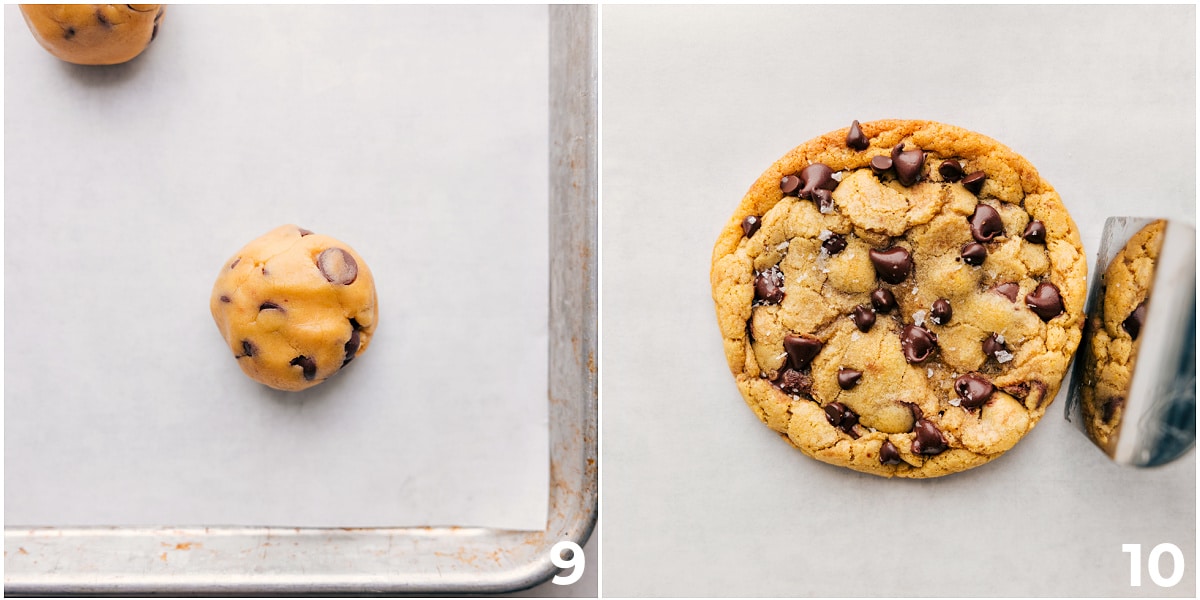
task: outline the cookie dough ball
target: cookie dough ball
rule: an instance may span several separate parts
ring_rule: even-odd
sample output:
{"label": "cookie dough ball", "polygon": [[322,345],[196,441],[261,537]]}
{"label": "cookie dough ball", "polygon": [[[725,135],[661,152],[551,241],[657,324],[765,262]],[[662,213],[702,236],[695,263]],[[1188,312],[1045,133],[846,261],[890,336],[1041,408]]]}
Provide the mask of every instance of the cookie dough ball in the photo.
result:
{"label": "cookie dough ball", "polygon": [[377,321],[377,299],[373,278],[364,260],[347,244],[290,224],[277,228],[246,245],[223,266],[212,291],[210,306],[215,322],[242,370],[252,379],[276,389],[296,392],[322,383],[367,350]]}
{"label": "cookie dough ball", "polygon": [[31,4],[20,6],[24,18],[35,38],[45,49],[58,58],[67,62],[84,65],[111,65],[126,62],[139,55],[156,36],[165,9],[164,5],[97,4],[54,4],[40,5]]}

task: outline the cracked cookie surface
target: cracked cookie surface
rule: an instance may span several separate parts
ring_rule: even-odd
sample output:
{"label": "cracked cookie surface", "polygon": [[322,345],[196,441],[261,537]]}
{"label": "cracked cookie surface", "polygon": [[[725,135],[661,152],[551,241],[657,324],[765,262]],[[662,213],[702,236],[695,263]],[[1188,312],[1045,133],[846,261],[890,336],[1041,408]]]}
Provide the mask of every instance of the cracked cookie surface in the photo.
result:
{"label": "cracked cookie surface", "polygon": [[1103,275],[1100,303],[1092,312],[1088,328],[1089,341],[1084,374],[1081,389],[1083,422],[1090,437],[1111,456],[1114,452],[1139,345],[1139,335],[1144,322],[1158,257],[1167,221],[1159,220],[1147,225],[1137,232],[1113,258]]}
{"label": "cracked cookie surface", "polygon": [[140,54],[157,35],[165,10],[165,5],[93,4],[22,4],[20,8],[27,25],[40,45],[56,57],[70,63],[86,65],[111,65],[127,62]]}
{"label": "cracked cookie surface", "polygon": [[928,121],[887,120],[853,125],[801,144],[769,168],[751,188],[717,239],[710,276],[726,357],[745,401],[760,419],[806,454],[829,463],[883,476],[932,477],[961,471],[987,462],[1011,448],[1037,423],[1056,393],[1081,336],[1087,264],[1076,227],[1057,194],[1026,160],[990,138],[956,127]]}
{"label": "cracked cookie surface", "polygon": [[365,262],[353,249],[338,240],[292,225],[281,226],[249,243],[225,263],[213,287],[210,306],[215,323],[244,373],[259,382],[279,390],[299,391],[323,382],[367,349],[377,322],[377,300],[373,277]]}

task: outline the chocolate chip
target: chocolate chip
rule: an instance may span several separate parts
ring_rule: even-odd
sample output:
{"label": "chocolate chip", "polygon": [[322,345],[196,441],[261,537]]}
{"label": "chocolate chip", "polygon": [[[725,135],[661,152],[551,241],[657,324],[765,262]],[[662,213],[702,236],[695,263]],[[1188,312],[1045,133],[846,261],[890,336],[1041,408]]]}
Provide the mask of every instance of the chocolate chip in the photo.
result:
{"label": "chocolate chip", "polygon": [[824,406],[824,411],[830,424],[848,434],[850,434],[857,438],[853,431],[853,427],[857,424],[859,419],[858,415],[843,404],[839,402],[834,402]]}
{"label": "chocolate chip", "polygon": [[289,364],[293,366],[300,366],[302,369],[303,375],[305,379],[310,381],[315,378],[317,366],[314,360],[306,356],[300,355],[291,360]]}
{"label": "chocolate chip", "polygon": [[972,237],[978,242],[987,242],[1004,233],[1004,225],[999,213],[993,208],[985,204],[978,204],[973,214],[969,220]]}
{"label": "chocolate chip", "polygon": [[925,158],[925,154],[921,149],[905,150],[902,142],[893,149],[891,157],[898,181],[906,187],[913,185],[920,179]]}
{"label": "chocolate chip", "polygon": [[932,356],[937,344],[937,335],[923,328],[909,323],[901,330],[901,344],[902,352],[907,362],[914,364],[923,362]]}
{"label": "chocolate chip", "polygon": [[1038,244],[1045,244],[1046,230],[1044,224],[1040,221],[1035,220],[1028,223],[1023,233],[1023,239],[1031,243]]}
{"label": "chocolate chip", "polygon": [[984,262],[988,254],[986,247],[976,242],[970,242],[962,246],[960,251],[963,261],[967,264],[974,266],[979,266]]}
{"label": "chocolate chip", "polygon": [[809,367],[811,362],[823,347],[823,342],[814,337],[802,335],[788,335],[783,338],[783,346],[789,357],[789,363],[793,369],[801,370]]}
{"label": "chocolate chip", "polygon": [[848,244],[846,240],[842,235],[837,234],[833,234],[822,243],[822,246],[828,254],[835,255],[841,252],[846,248]]}
{"label": "chocolate chip", "polygon": [[913,261],[908,250],[899,246],[895,246],[882,251],[871,249],[869,253],[869,257],[879,277],[887,283],[898,284],[905,280],[913,268]]}
{"label": "chocolate chip", "polygon": [[826,165],[821,163],[812,163],[801,170],[799,176],[804,185],[802,189],[798,192],[800,198],[810,198],[815,190],[821,189],[831,191],[836,188],[838,182],[832,177],[833,173],[832,169]]}
{"label": "chocolate chip", "polygon": [[308,235],[312,235],[313,233],[312,231],[302,228],[298,228],[298,231],[301,237],[307,236]]}
{"label": "chocolate chip", "polygon": [[880,155],[872,158],[870,162],[870,167],[877,176],[881,176],[893,168],[893,160],[886,156]]}
{"label": "chocolate chip", "polygon": [[1135,342],[1138,337],[1145,319],[1146,308],[1143,300],[1135,309],[1122,323],[1121,326],[1130,336]]}
{"label": "chocolate chip", "polygon": [[1007,298],[1012,302],[1016,302],[1020,289],[1019,285],[1014,282],[1006,282],[995,285],[991,290]]}
{"label": "chocolate chip", "polygon": [[232,301],[231,300],[229,296],[225,295],[221,295],[219,299],[220,299],[220,301],[224,303],[228,303]]}
{"label": "chocolate chip", "polygon": [[899,452],[895,445],[889,440],[884,440],[880,447],[879,456],[880,463],[886,465],[896,465],[903,462]]}
{"label": "chocolate chip", "polygon": [[794,175],[787,175],[782,178],[780,184],[780,188],[785,196],[797,196],[802,184],[800,178]]}
{"label": "chocolate chip", "polygon": [[753,214],[745,218],[742,222],[742,227],[744,234],[744,236],[748,238],[753,236],[755,232],[757,232],[761,226],[761,219]]}
{"label": "chocolate chip", "polygon": [[977,408],[983,405],[992,395],[995,389],[992,383],[983,377],[973,373],[969,373],[958,377],[955,381],[954,386],[955,392],[961,399],[962,406],[969,408]]}
{"label": "chocolate chip", "polygon": [[318,255],[316,263],[323,276],[331,283],[342,285],[350,285],[356,280],[358,273],[358,266],[352,255],[340,248],[328,248]]}
{"label": "chocolate chip", "polygon": [[357,328],[352,330],[351,336],[346,344],[344,345],[345,357],[342,367],[343,367],[354,359],[360,346],[360,333]]}
{"label": "chocolate chip", "polygon": [[932,422],[922,418],[917,420],[914,427],[914,437],[911,450],[914,454],[927,455],[936,455],[945,451],[948,447],[945,438]]}
{"label": "chocolate chip", "polygon": [[150,41],[153,42],[156,38],[159,27],[157,20],[156,21],[153,26],[152,31],[152,35]]}
{"label": "chocolate chip", "polygon": [[1026,296],[1025,300],[1028,307],[1044,321],[1048,321],[1064,312],[1064,305],[1058,288],[1050,282],[1042,282],[1031,292]]}
{"label": "chocolate chip", "polygon": [[243,340],[242,345],[243,355],[249,357],[255,356],[257,350],[254,344],[248,340]]}
{"label": "chocolate chip", "polygon": [[862,375],[862,372],[854,369],[842,368],[837,372],[837,380],[839,387],[843,390],[849,390],[856,386],[861,379]]}
{"label": "chocolate chip", "polygon": [[945,299],[938,299],[932,305],[930,313],[930,318],[933,323],[939,325],[943,325],[951,319],[953,313],[951,303]]}
{"label": "chocolate chip", "polygon": [[963,186],[969,191],[976,195],[980,193],[987,175],[982,171],[975,171],[965,177],[962,181]]}
{"label": "chocolate chip", "polygon": [[762,272],[757,275],[754,286],[756,299],[761,301],[766,304],[779,304],[784,297],[784,275],[776,266],[770,269]]}
{"label": "chocolate chip", "polygon": [[278,310],[283,311],[282,307],[277,304],[267,301],[269,302],[264,302],[259,306],[259,311],[268,310]]}
{"label": "chocolate chip", "polygon": [[853,120],[846,138],[846,145],[850,148],[859,151],[865,150],[869,146],[869,141],[861,130],[859,121]]}
{"label": "chocolate chip", "polygon": [[240,257],[236,259],[231,263],[230,268],[231,270],[235,268],[240,262]]}
{"label": "chocolate chip", "polygon": [[354,330],[359,330],[363,329],[361,325],[359,324],[355,318],[350,318],[349,321],[351,325]]}
{"label": "chocolate chip", "polygon": [[1103,421],[1107,422],[1111,421],[1116,414],[1117,410],[1122,407],[1125,401],[1124,397],[1112,397],[1105,402],[1103,406],[1102,419]]}
{"label": "chocolate chip", "polygon": [[999,352],[1007,351],[1005,345],[998,340],[999,336],[995,333],[993,333],[983,340],[982,345],[982,350],[985,355],[993,359],[996,359]]}
{"label": "chocolate chip", "polygon": [[897,308],[897,303],[893,293],[889,290],[881,288],[876,288],[870,295],[871,302],[876,312],[883,314],[887,314],[892,310]]}
{"label": "chocolate chip", "polygon": [[69,40],[73,38],[76,34],[76,29],[72,26],[68,26],[64,33],[64,38]]}
{"label": "chocolate chip", "polygon": [[870,307],[863,305],[859,305],[851,312],[851,319],[860,331],[864,332],[868,332],[876,322],[876,316],[874,311]]}
{"label": "chocolate chip", "polygon": [[790,395],[794,395],[807,394],[811,392],[812,384],[811,376],[796,370],[788,368],[782,371],[773,383],[783,392]]}
{"label": "chocolate chip", "polygon": [[813,200],[816,202],[819,212],[823,214],[827,214],[832,212],[834,208],[832,194],[829,190],[823,189],[818,189],[813,191],[811,195]]}
{"label": "chocolate chip", "polygon": [[945,181],[953,183],[962,179],[965,174],[961,164],[956,160],[951,159],[943,162],[939,167],[939,173]]}
{"label": "chocolate chip", "polygon": [[103,14],[102,9],[97,8],[95,12],[96,19],[99,23],[107,28],[111,28],[112,25]]}

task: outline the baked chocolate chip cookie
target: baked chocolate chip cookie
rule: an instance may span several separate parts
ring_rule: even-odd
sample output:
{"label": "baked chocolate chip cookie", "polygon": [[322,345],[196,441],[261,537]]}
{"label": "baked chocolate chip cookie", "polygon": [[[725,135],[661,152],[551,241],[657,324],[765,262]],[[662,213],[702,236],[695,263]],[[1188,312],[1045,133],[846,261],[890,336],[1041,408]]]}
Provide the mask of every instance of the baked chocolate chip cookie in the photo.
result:
{"label": "baked chocolate chip cookie", "polygon": [[256,381],[280,390],[297,391],[317,385],[339,371],[368,348],[377,320],[377,300],[373,278],[365,262],[351,247],[337,240],[290,224],[277,228],[246,245],[223,266],[213,288],[210,305],[213,318],[243,372]]}
{"label": "baked chocolate chip cookie", "polygon": [[1078,231],[1056,192],[1026,160],[992,139],[961,128],[928,121],[886,120],[853,125],[801,144],[769,168],[750,189],[716,241],[710,279],[726,356],[743,397],[759,418],[806,454],[826,462],[882,476],[937,477],[978,466],[1004,453],[1033,428],[1056,393],[1082,333],[1086,266]]}
{"label": "baked chocolate chip cookie", "polygon": [[20,8],[27,24],[39,44],[56,57],[67,62],[85,65],[110,65],[126,62],[139,55],[156,36],[165,11],[165,5],[99,4],[22,4]]}
{"label": "baked chocolate chip cookie", "polygon": [[1146,225],[1132,237],[1108,265],[1101,283],[1100,300],[1090,316],[1088,332],[1090,342],[1085,360],[1084,379],[1080,387],[1083,422],[1088,435],[1111,456],[1114,452],[1139,345],[1139,334],[1144,323],[1157,261],[1163,240],[1167,221],[1159,220]]}

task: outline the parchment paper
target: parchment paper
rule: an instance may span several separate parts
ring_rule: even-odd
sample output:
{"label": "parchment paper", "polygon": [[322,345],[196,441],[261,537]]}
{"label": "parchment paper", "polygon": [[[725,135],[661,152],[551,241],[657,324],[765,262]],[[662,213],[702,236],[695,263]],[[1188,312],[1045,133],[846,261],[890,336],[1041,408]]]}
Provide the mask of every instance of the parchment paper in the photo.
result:
{"label": "parchment paper", "polygon": [[[1059,192],[1081,230],[1086,253],[1093,262],[1104,220],[1109,215],[1152,215],[1194,220],[1196,191],[1195,7],[605,6],[603,13],[603,421],[604,593],[615,596],[1195,596],[1196,453],[1161,469],[1139,471],[1116,467],[1064,420],[1062,393],[1037,427],[1007,455],[969,472],[929,481],[884,480],[810,460],[761,423],[740,398],[722,351],[708,279],[713,242],[747,189],[765,169],[794,146],[857,119],[920,118],[955,124],[993,137],[1028,158]],[[1164,541],[1176,544],[1185,556],[1186,574],[1173,589],[1154,586],[1144,565],[1151,548]],[[1142,587],[1129,587],[1130,561],[1121,544],[1142,543]],[[1171,574],[1171,558],[1162,559],[1162,573]]]}
{"label": "parchment paper", "polygon": [[[5,6],[5,522],[11,525],[156,525],[413,526],[433,524],[542,529],[547,512],[547,16],[545,6],[170,6],[156,42],[134,62],[102,69],[62,64],[34,43],[15,5]],[[323,385],[298,394],[271,391],[243,376],[212,322],[207,301],[220,265],[249,240],[288,222],[337,237],[359,251],[375,274],[380,302],[379,326],[368,352]]]}

